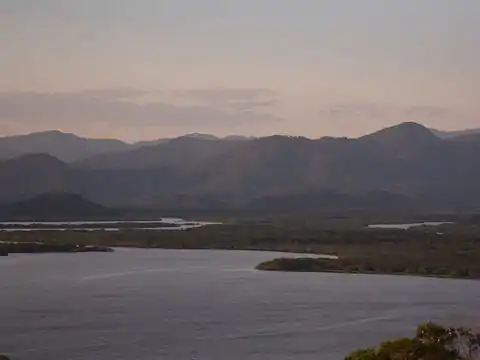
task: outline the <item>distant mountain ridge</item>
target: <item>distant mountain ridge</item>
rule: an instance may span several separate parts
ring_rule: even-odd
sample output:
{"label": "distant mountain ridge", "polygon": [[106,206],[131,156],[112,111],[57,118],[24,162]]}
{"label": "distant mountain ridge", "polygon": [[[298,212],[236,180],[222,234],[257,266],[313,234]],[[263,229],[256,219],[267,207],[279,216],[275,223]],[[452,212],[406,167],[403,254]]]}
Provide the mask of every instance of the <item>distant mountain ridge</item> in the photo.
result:
{"label": "distant mountain ridge", "polygon": [[235,140],[215,139],[203,136],[184,136],[174,139],[157,143],[153,145],[143,146],[127,151],[111,153],[106,153],[90,157],[74,163],[75,167],[80,167],[94,169],[134,169],[168,167],[174,167],[178,169],[189,168],[196,166],[207,159],[220,154],[233,148],[239,143],[244,141]]}
{"label": "distant mountain ridge", "polygon": [[[183,138],[225,142],[225,141],[236,142],[250,141],[257,138],[237,135],[232,135],[224,137],[219,137],[209,134],[193,133],[174,138],[160,138],[155,140],[145,141],[140,141],[132,144],[116,139],[93,139],[81,137],[70,133],[66,133],[56,130],[27,134],[5,137],[0,138],[0,159],[9,159],[29,154],[40,153],[48,154],[68,163],[83,161],[101,155],[112,155],[118,153],[137,150],[141,148],[155,146],[163,144]],[[472,140],[472,135],[480,135],[480,129],[475,129],[450,132],[430,129],[433,134],[438,137],[444,139],[451,139],[459,137]],[[329,138],[333,140],[337,138],[325,137],[325,139]],[[91,160],[94,162],[100,160]]]}
{"label": "distant mountain ridge", "polygon": [[[142,147],[157,145],[169,142],[178,138],[166,138],[149,141],[143,141],[132,144],[115,139],[92,139],[80,137],[76,135],[55,130],[0,138],[0,159],[6,159],[13,158],[28,154],[37,153],[44,153],[56,157],[65,162],[73,162],[83,160],[97,155],[115,153],[124,151],[135,150]],[[181,138],[193,138],[201,140],[222,141],[246,141],[252,138],[234,135],[221,138],[206,134],[200,134],[194,133],[178,137]]]}
{"label": "distant mountain ridge", "polygon": [[294,209],[402,209],[407,212],[413,209],[432,209],[436,211],[449,211],[453,209],[478,209],[480,205],[480,142],[473,139],[466,141],[461,137],[450,139],[439,138],[426,127],[415,123],[403,123],[356,139],[334,138],[309,139],[303,137],[273,136],[243,141],[216,140],[202,136],[185,136],[154,145],[113,153],[101,154],[69,164],[49,155],[29,155],[0,162],[0,203],[23,201],[41,194],[59,191],[74,193],[92,201],[107,206],[138,206],[168,209],[253,209],[269,211],[286,211]]}
{"label": "distant mountain ridge", "polygon": [[132,146],[117,139],[87,139],[71,134],[58,131],[48,131],[36,133],[0,138],[0,152],[3,158],[12,158],[33,153],[45,153],[54,156],[63,161],[68,162],[75,161],[102,153],[128,150]]}
{"label": "distant mountain ridge", "polygon": [[454,131],[443,131],[434,129],[430,129],[436,136],[444,139],[448,139],[463,136],[476,135],[480,135],[480,129],[470,129]]}

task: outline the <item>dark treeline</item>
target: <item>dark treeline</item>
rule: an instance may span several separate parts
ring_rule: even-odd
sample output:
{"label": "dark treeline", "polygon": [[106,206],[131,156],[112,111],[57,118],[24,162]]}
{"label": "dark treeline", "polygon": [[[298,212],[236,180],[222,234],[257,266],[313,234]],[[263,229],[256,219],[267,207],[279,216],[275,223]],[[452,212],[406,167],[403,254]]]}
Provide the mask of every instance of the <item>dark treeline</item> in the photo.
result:
{"label": "dark treeline", "polygon": [[83,245],[64,243],[65,244],[56,243],[28,242],[2,242],[0,245],[0,256],[5,256],[11,253],[73,253],[96,252],[110,252],[114,250],[104,246]]}
{"label": "dark treeline", "polygon": [[429,257],[420,259],[403,256],[386,255],[373,254],[367,257],[362,257],[340,258],[336,260],[328,259],[296,258],[279,258],[264,262],[256,266],[257,270],[274,271],[313,272],[336,272],[349,273],[372,274],[413,275],[425,276],[476,279],[480,279],[480,264],[474,260],[462,261],[451,259]]}

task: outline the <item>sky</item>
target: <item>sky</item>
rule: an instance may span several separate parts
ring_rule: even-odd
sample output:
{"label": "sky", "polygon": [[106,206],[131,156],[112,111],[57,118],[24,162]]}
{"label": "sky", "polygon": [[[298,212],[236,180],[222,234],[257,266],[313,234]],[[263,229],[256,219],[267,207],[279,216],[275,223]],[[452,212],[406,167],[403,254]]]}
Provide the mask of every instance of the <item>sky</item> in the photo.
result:
{"label": "sky", "polygon": [[129,141],[145,140],[198,132],[218,135],[239,134],[261,136],[275,134],[301,135],[314,138],[324,136],[357,136],[404,121],[416,121],[431,127],[449,130],[480,127],[480,103],[477,98],[480,81],[480,0],[114,0],[0,0],[0,136],[55,129],[89,137],[114,137]]}

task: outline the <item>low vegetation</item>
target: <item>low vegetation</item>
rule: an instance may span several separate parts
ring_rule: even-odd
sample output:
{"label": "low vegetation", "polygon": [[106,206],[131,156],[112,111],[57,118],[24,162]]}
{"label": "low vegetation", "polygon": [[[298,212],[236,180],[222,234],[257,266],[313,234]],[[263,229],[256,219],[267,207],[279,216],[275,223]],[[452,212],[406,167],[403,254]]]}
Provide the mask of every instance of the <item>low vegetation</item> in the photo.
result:
{"label": "low vegetation", "polygon": [[361,219],[340,219],[280,217],[265,219],[254,219],[241,221],[224,219],[225,224],[184,231],[158,231],[126,230],[118,232],[100,231],[64,231],[0,232],[0,241],[23,243],[31,243],[40,242],[49,246],[61,246],[135,247],[142,248],[249,250],[259,250],[296,253],[327,254],[338,256],[340,260],[277,260],[266,263],[258,267],[267,270],[312,271],[332,271],[421,275],[430,276],[443,276],[465,278],[480,278],[480,229],[476,224],[452,225],[443,225],[439,227],[412,228],[411,230],[377,229],[366,229]]}
{"label": "low vegetation", "polygon": [[472,360],[480,358],[480,335],[475,333],[471,330],[462,328],[446,328],[433,323],[428,323],[419,326],[413,338],[403,338],[385,342],[377,348],[370,348],[358,350],[347,356],[344,360]]}
{"label": "low vegetation", "polygon": [[11,253],[74,253],[97,252],[113,252],[112,248],[103,246],[68,244],[51,244],[39,242],[4,242],[0,244],[0,255],[5,256]]}

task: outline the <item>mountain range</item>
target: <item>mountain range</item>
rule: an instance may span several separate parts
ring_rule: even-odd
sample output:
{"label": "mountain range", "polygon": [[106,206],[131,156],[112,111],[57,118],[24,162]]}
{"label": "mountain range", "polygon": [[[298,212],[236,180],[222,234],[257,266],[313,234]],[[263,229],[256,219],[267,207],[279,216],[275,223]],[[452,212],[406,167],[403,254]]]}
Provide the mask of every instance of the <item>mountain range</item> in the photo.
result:
{"label": "mountain range", "polygon": [[[406,211],[417,209],[444,211],[478,209],[480,202],[480,134],[472,132],[455,136],[444,136],[417,123],[402,123],[356,139],[334,138],[309,139],[303,137],[273,136],[261,138],[232,137],[222,138],[198,134],[137,144],[129,144],[115,140],[91,140],[57,132],[51,132],[0,139],[1,156],[6,160],[0,161],[0,204],[23,202],[43,194],[71,193],[105,206],[125,206],[167,209],[252,209],[262,211],[336,210],[355,209],[379,210],[400,209]],[[41,138],[49,138],[42,145]]]}
{"label": "mountain range", "polygon": [[[117,139],[92,139],[80,137],[76,135],[55,130],[0,138],[0,159],[7,159],[34,153],[41,153],[48,154],[68,163],[77,161],[101,154],[120,152],[138,149],[144,147],[157,145],[168,142],[176,139],[168,138],[162,138],[150,141],[142,141],[131,144]],[[244,141],[252,138],[240,136],[230,136],[223,138],[216,137],[212,135],[194,133],[180,137],[183,138],[193,138],[201,140],[212,140]]]}

